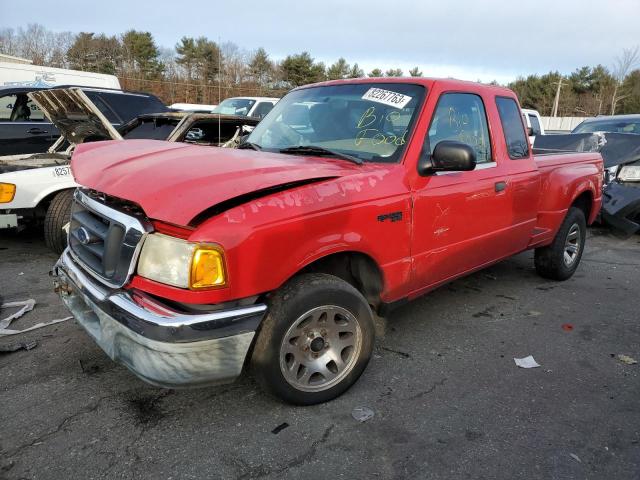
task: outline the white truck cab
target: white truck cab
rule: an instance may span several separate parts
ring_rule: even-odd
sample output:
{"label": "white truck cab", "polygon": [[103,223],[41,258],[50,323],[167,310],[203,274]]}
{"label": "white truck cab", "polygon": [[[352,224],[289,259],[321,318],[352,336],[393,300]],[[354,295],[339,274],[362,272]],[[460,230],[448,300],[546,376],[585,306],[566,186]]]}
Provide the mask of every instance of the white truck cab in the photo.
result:
{"label": "white truck cab", "polygon": [[524,122],[526,128],[529,133],[529,139],[532,146],[537,135],[545,135],[545,131],[542,122],[541,116],[537,110],[529,109],[522,109],[523,118]]}
{"label": "white truck cab", "polygon": [[275,105],[280,100],[279,98],[261,97],[232,97],[224,100],[216,107],[211,112],[229,115],[233,115],[253,117],[262,119]]}

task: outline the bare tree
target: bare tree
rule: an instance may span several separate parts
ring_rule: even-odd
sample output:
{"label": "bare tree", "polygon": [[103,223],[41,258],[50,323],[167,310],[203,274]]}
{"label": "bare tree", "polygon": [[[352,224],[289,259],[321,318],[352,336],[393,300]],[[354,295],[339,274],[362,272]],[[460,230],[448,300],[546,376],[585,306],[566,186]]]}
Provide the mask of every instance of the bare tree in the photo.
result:
{"label": "bare tree", "polygon": [[5,28],[0,31],[0,52],[5,54],[14,56],[18,56],[20,52],[19,49],[20,44],[19,43],[15,32],[13,28]]}
{"label": "bare tree", "polygon": [[611,114],[615,116],[615,112],[617,103],[628,95],[623,95],[619,94],[624,81],[628,74],[638,63],[640,59],[640,46],[635,46],[637,47],[626,49],[625,47],[621,56],[617,57],[614,63],[613,74],[615,81],[614,91],[613,91],[611,107]]}

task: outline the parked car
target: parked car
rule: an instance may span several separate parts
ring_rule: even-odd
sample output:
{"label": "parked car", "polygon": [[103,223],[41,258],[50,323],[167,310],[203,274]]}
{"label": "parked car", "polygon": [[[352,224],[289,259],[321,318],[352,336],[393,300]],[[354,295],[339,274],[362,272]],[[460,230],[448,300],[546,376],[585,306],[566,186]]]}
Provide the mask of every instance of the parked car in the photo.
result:
{"label": "parked car", "polygon": [[202,104],[180,103],[174,103],[169,106],[170,109],[176,111],[184,111],[200,113],[209,113],[218,106],[217,105],[211,104]]}
{"label": "parked car", "polygon": [[535,151],[554,152],[565,151],[582,152],[598,152],[602,155],[604,163],[603,188],[603,200],[600,218],[602,223],[613,228],[614,232],[620,236],[629,236],[640,231],[640,135],[628,133],[613,133],[599,131],[595,133],[577,133],[561,135],[551,135],[542,137],[536,143]]}
{"label": "parked car", "polygon": [[545,135],[545,131],[540,114],[537,110],[529,109],[522,109],[523,117],[525,125],[530,141],[533,146],[537,135]]}
{"label": "parked car", "polygon": [[224,100],[212,110],[212,113],[217,113],[230,115],[256,117],[260,119],[264,118],[279,100],[278,98],[260,97],[232,97]]}
{"label": "parked car", "polygon": [[[46,152],[49,147],[59,138],[60,134],[56,126],[51,123],[33,100],[29,98],[28,93],[44,90],[44,88],[28,87],[0,87],[0,156],[9,155]],[[140,114],[165,112],[169,109],[154,95],[146,93],[82,87],[81,89],[115,128],[128,122]]]}
{"label": "parked car", "polygon": [[587,119],[574,128],[571,133],[587,133],[602,132],[617,133],[640,134],[640,114],[632,114],[628,115],[599,116]]}
{"label": "parked car", "polygon": [[251,131],[259,122],[258,118],[206,113],[172,112],[141,115],[119,129],[119,132],[125,140],[134,139],[149,139],[164,140],[172,142],[181,142],[207,146],[228,147],[235,147],[239,145],[241,137]]}
{"label": "parked car", "polygon": [[44,90],[28,93],[31,100],[62,134],[54,146],[46,153],[0,157],[0,193],[0,225],[0,229],[20,227],[27,224],[43,223],[45,243],[55,252],[61,253],[68,241],[65,227],[68,223],[73,190],[77,187],[70,170],[69,161],[74,148],[81,143],[103,140],[118,140],[133,138],[162,139],[172,142],[185,142],[195,144],[234,147],[240,143],[240,138],[259,122],[258,118],[234,117],[215,114],[193,114],[169,112],[142,115],[116,129],[89,97],[86,89],[71,88]]}
{"label": "parked car", "polygon": [[[294,89],[260,122],[239,149],[211,149],[145,140],[78,145],[71,166],[81,188],[75,191],[68,246],[54,268],[56,290],[81,325],[109,356],[149,383],[166,387],[198,386],[231,381],[250,365],[261,385],[285,401],[312,405],[339,396],[359,378],[371,356],[374,339],[373,310],[380,314],[452,280],[523,251],[535,248],[535,268],[542,277],[565,281],[577,270],[586,240],[586,225],[593,221],[600,207],[603,168],[600,153],[532,155],[515,93],[505,88],[446,79],[403,78],[342,80]],[[301,113],[308,110],[309,125]]]}

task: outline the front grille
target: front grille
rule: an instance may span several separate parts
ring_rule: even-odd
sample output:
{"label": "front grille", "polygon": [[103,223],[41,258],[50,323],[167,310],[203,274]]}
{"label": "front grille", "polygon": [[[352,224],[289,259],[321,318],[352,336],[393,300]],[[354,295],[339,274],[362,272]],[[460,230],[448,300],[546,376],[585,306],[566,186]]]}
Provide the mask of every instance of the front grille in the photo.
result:
{"label": "front grille", "polygon": [[69,246],[75,257],[87,271],[107,285],[114,287],[121,287],[128,281],[138,255],[140,243],[144,235],[152,229],[140,208],[118,199],[101,195],[96,192],[78,189],[74,194],[69,231]]}

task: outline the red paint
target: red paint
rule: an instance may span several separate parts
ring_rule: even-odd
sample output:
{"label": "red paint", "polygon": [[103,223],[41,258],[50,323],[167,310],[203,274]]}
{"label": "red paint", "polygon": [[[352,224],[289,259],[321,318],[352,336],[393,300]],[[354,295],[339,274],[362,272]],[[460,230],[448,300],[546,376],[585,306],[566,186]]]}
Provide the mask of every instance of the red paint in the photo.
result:
{"label": "red paint", "polygon": [[[382,300],[388,301],[417,296],[448,281],[532,247],[550,243],[571,203],[584,191],[591,196],[590,224],[599,210],[603,166],[600,154],[575,154],[511,160],[508,156],[495,102],[495,96],[515,97],[512,91],[503,88],[451,80],[409,79],[384,79],[388,82],[420,83],[427,87],[428,94],[401,163],[355,165],[341,160],[193,146],[153,141],[100,142],[78,145],[71,167],[79,184],[138,203],[166,234],[179,225],[186,226],[205,209],[235,197],[286,183],[322,180],[250,200],[207,219],[188,234],[189,240],[215,243],[225,248],[229,282],[226,288],[199,292],[179,289],[134,276],[130,287],[159,296],[186,303],[217,303],[256,295],[276,289],[308,264],[332,253],[351,251],[367,255],[380,267],[384,282]],[[417,161],[439,95],[446,91],[469,92],[482,96],[487,113],[495,168],[424,177],[417,175]],[[379,222],[377,216],[402,211],[402,221]],[[494,183],[504,180],[508,188],[496,194]],[[189,231],[178,228],[175,235],[184,236]],[[354,83],[367,83],[371,80],[359,79]]]}

